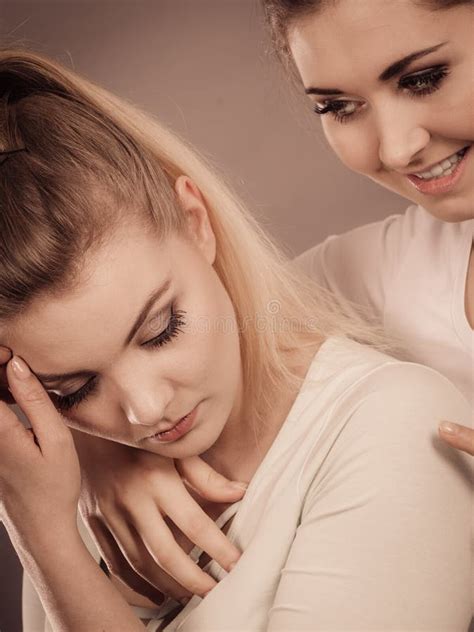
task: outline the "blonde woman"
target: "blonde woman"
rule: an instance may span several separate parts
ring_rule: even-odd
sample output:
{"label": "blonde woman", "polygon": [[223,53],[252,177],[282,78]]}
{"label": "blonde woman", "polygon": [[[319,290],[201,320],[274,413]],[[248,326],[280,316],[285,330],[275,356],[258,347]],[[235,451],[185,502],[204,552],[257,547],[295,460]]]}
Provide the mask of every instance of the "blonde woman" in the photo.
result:
{"label": "blonde woman", "polygon": [[[397,360],[383,352],[384,339],[348,304],[342,306],[293,268],[224,185],[188,146],[140,111],[44,57],[17,49],[0,52],[2,113],[0,318],[0,343],[15,355],[6,365],[5,384],[33,427],[27,431],[4,401],[0,405],[0,513],[23,565],[34,584],[53,630],[140,630],[144,619],[149,630],[299,630],[464,629],[470,620],[469,559],[470,466],[466,456],[451,451],[437,439],[437,414],[467,422],[470,412],[468,404],[448,380],[427,367]],[[109,466],[120,474],[122,452],[170,460],[198,457],[228,478],[249,483],[244,500],[234,503],[196,501],[223,529],[241,557],[221,566],[194,549],[195,566],[208,584],[186,604],[170,601],[152,610],[132,609],[89,554],[75,526],[80,486],[94,460],[94,441],[110,443]],[[167,567],[168,546],[155,550],[157,538],[172,543],[173,525],[155,519],[156,507],[141,503],[141,537],[130,528],[134,559],[153,554],[158,564]],[[71,431],[88,434],[92,452],[76,451]],[[194,547],[182,538],[183,557]],[[118,540],[124,524],[116,522]]]}
{"label": "blonde woman", "polygon": [[[331,147],[347,167],[406,197],[414,203],[407,212],[329,239],[299,257],[297,262],[315,280],[341,297],[369,307],[389,332],[396,335],[408,350],[409,359],[433,367],[451,380],[472,403],[474,388],[473,348],[474,300],[473,211],[473,78],[474,50],[472,46],[473,0],[262,0],[278,53],[310,99]],[[153,585],[178,599],[206,591],[210,581],[170,538],[158,536],[150,551],[144,545],[138,554],[134,540],[146,532],[142,508],[152,505],[152,520],[163,527],[163,516],[172,521],[185,535],[224,567],[238,559],[239,551],[226,540],[183,485],[180,475],[206,500],[230,502],[242,497],[242,492],[197,457],[172,461],[130,451],[76,432],[76,445],[80,452],[85,476],[80,509],[100,546],[108,566],[138,592],[154,597]],[[471,418],[467,427],[437,412],[432,421],[441,422],[440,437],[454,448],[474,453],[474,432]],[[167,550],[166,562],[154,560],[165,546]]]}

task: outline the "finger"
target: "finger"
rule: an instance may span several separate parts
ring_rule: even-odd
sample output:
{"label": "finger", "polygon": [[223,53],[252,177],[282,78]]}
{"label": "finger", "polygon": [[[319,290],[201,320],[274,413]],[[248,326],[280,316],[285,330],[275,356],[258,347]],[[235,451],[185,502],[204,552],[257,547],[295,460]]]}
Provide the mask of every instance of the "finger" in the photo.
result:
{"label": "finger", "polygon": [[468,454],[474,456],[474,430],[470,428],[450,422],[442,422],[439,427],[439,433],[441,438],[451,446]]}
{"label": "finger", "polygon": [[[224,569],[230,571],[241,555],[239,549],[229,541],[213,520],[208,516],[190,494],[182,482],[178,479],[174,479],[168,483],[167,495],[160,495],[160,508],[185,535],[192,542],[204,551]],[[179,570],[179,559],[171,559],[171,569],[165,569],[175,577]]]}
{"label": "finger", "polygon": [[8,389],[8,383],[6,375],[6,363],[11,359],[12,355],[11,351],[6,347],[0,346],[0,401],[4,401],[8,404],[14,404],[15,401],[12,395]]}
{"label": "finger", "polygon": [[140,523],[139,533],[149,553],[160,567],[170,575],[180,584],[192,593],[203,596],[215,587],[216,583],[214,579],[200,568],[184,551],[177,543],[171,531],[163,520],[156,520],[156,507],[149,505],[140,512]]}
{"label": "finger", "polygon": [[193,456],[179,460],[175,460],[175,464],[176,468],[184,479],[198,492],[200,496],[206,499],[217,502],[234,502],[242,498],[247,488],[247,484],[243,482],[230,481],[226,478],[217,472],[202,459],[198,456]]}
{"label": "finger", "polygon": [[27,436],[31,439],[28,427],[27,429],[23,424],[15,413],[6,403],[7,402],[0,401],[0,432],[7,432],[16,431],[18,437],[23,437]]}
{"label": "finger", "polygon": [[12,472],[11,468],[17,469],[28,464],[32,464],[37,457],[41,457],[41,450],[36,442],[35,437],[31,429],[26,428],[12,409],[3,402],[0,402],[0,468],[3,474],[6,474],[8,479]]}
{"label": "finger", "polygon": [[0,365],[4,364],[10,360],[12,356],[12,352],[11,351],[8,347],[0,346]]}
{"label": "finger", "polygon": [[98,518],[92,518],[86,522],[102,558],[105,562],[111,574],[134,591],[146,597],[158,605],[162,604],[165,598],[164,594],[149,583],[138,574],[134,570],[123,555],[115,540],[107,529]]}
{"label": "finger", "polygon": [[26,362],[17,356],[14,356],[7,366],[7,376],[9,385],[16,402],[27,417],[40,444],[42,451],[47,450],[56,440],[69,437],[70,433],[65,424],[42,385],[36,377],[30,370]]}
{"label": "finger", "polygon": [[[123,557],[131,568],[145,581],[157,588],[165,594],[170,596],[179,601],[192,596],[186,586],[182,586],[172,577],[166,571],[150,553],[143,541],[142,533],[131,525],[129,526],[122,522],[113,522],[109,521],[107,527],[112,535]],[[156,515],[155,511],[153,529],[157,530],[161,524],[168,530],[160,514]],[[195,566],[194,562],[190,559],[178,545],[171,534],[171,545],[177,547],[191,565]]]}

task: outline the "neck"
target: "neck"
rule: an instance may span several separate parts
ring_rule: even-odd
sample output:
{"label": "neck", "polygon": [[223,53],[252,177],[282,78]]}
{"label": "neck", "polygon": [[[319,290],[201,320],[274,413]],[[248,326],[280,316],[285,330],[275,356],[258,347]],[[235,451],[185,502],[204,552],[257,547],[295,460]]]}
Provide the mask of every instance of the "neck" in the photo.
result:
{"label": "neck", "polygon": [[[229,421],[218,439],[209,450],[199,456],[217,471],[231,480],[249,482],[270,448],[284,423],[301,388],[289,387],[277,395],[270,417],[265,422],[264,427],[255,428],[251,422],[246,422],[237,416]],[[319,348],[320,343],[314,348],[295,351],[290,362],[291,369],[298,375],[302,383],[315,354]]]}
{"label": "neck", "polygon": [[472,246],[471,251],[466,280],[465,297],[465,309],[466,317],[472,329],[474,329],[474,241]]}

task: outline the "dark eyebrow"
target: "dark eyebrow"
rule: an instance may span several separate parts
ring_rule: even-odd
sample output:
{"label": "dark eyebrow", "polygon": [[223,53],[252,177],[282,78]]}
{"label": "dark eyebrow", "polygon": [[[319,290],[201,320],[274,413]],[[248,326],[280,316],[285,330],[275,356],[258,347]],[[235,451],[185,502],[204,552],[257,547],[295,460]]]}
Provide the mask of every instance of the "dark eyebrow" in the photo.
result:
{"label": "dark eyebrow", "polygon": [[443,42],[438,45],[414,52],[393,63],[380,74],[379,81],[385,82],[400,74],[411,63],[437,50],[449,42]]}
{"label": "dark eyebrow", "polygon": [[309,95],[309,94],[322,95],[340,95],[344,94],[341,90],[337,89],[318,88],[316,87],[310,87],[305,89],[305,93]]}
{"label": "dark eyebrow", "polygon": [[[413,62],[437,50],[449,42],[442,42],[440,44],[418,51],[412,53],[395,62],[388,67],[379,75],[378,80],[384,82],[389,80],[398,75]],[[309,95],[341,95],[345,93],[338,89],[312,87],[305,88],[305,93]]]}
{"label": "dark eyebrow", "polygon": [[[150,310],[160,297],[167,292],[171,284],[171,279],[167,279],[162,286],[154,290],[149,296],[137,317],[123,345],[124,349],[127,346],[136,334],[146,319]],[[87,377],[92,378],[96,373],[89,370],[77,371],[60,374],[49,374],[37,373],[32,369],[33,372],[40,381],[49,383]]]}

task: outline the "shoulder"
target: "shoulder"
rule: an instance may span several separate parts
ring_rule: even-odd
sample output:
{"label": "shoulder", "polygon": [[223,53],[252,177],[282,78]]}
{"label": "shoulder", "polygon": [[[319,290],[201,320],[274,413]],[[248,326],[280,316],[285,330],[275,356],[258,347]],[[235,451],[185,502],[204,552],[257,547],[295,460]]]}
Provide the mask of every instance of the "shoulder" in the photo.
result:
{"label": "shoulder", "polygon": [[355,247],[361,244],[370,245],[368,244],[383,240],[384,236],[393,224],[395,227],[402,219],[404,215],[393,214],[380,221],[374,222],[353,228],[343,233],[337,234],[330,234],[324,240],[313,247],[297,255],[293,260],[296,265],[301,265],[302,268],[308,267],[308,262],[321,256],[326,251],[332,251],[343,245],[348,246],[352,245]]}
{"label": "shoulder", "polygon": [[439,422],[446,419],[470,426],[472,422],[472,413],[469,403],[453,384],[437,371],[423,365],[396,359],[367,346],[345,339],[337,339],[323,348],[324,354],[318,360],[317,355],[312,366],[316,398],[318,393],[317,383],[322,377],[330,386],[332,404],[328,410],[326,424],[327,431],[339,445],[356,441],[360,445],[376,447],[404,442],[407,450],[419,451],[437,439]]}
{"label": "shoulder", "polygon": [[[418,420],[415,429],[410,427],[410,432],[420,430],[424,425],[435,430],[442,419],[456,419],[470,422],[471,412],[469,404],[459,390],[444,376],[435,370],[422,364],[395,359],[383,353],[363,350],[360,355],[366,356],[366,367],[359,380],[349,388],[341,399],[341,403],[352,408],[356,406],[368,413],[370,412],[379,413],[383,410],[383,418],[378,423],[385,426],[397,415],[407,415]],[[404,431],[403,424],[400,431]]]}
{"label": "shoulder", "polygon": [[[422,365],[397,360],[360,345],[359,358],[356,347],[352,351],[352,358],[360,364],[356,372],[351,365],[341,369],[341,380],[344,373],[348,376],[328,412],[324,428],[315,434],[301,479],[301,492],[307,495],[308,508],[330,489],[339,490],[343,499],[356,490],[361,494],[389,494],[394,502],[399,504],[411,499],[409,505],[422,507],[444,502],[449,498],[458,498],[460,505],[465,509],[470,494],[472,463],[467,455],[460,454],[443,443],[438,436],[438,424],[444,418],[469,426],[472,422],[472,412],[467,401],[451,382],[434,370]],[[315,425],[322,423],[319,417],[313,421]]]}

